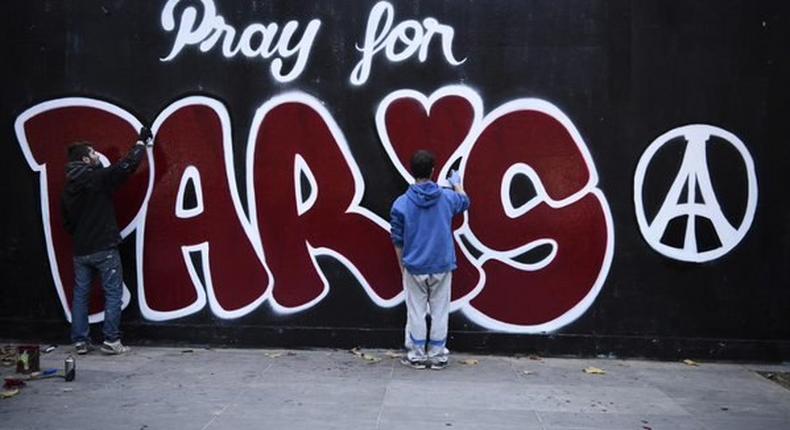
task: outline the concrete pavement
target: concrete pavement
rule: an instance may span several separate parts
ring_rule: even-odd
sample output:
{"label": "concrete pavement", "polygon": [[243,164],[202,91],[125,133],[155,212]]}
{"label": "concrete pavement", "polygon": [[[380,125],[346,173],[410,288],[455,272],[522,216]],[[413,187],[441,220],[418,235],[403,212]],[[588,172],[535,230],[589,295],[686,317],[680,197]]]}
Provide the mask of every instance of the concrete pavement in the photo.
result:
{"label": "concrete pavement", "polygon": [[[790,429],[790,391],[758,375],[755,371],[790,372],[790,364],[743,364],[701,363],[696,367],[681,363],[634,360],[520,357],[454,354],[449,368],[442,370],[416,370],[400,365],[394,353],[382,350],[366,350],[356,355],[345,350],[286,350],[135,347],[129,355],[108,358],[95,351],[86,356],[77,356],[77,380],[49,379],[29,381],[18,395],[0,401],[0,429],[200,429],[503,429]],[[62,346],[41,357],[41,368],[62,367],[70,346]],[[604,376],[582,372],[587,367],[601,368]],[[3,377],[13,373],[13,368],[3,367]]]}

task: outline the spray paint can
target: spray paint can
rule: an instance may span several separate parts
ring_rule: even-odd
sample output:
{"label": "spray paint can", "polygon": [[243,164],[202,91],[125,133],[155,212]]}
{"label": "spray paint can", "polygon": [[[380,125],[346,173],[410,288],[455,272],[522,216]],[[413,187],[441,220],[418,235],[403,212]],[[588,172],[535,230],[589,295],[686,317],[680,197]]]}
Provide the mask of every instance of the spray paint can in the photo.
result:
{"label": "spray paint can", "polygon": [[68,382],[75,380],[76,367],[75,360],[70,353],[65,360],[65,370],[64,368],[65,381]]}

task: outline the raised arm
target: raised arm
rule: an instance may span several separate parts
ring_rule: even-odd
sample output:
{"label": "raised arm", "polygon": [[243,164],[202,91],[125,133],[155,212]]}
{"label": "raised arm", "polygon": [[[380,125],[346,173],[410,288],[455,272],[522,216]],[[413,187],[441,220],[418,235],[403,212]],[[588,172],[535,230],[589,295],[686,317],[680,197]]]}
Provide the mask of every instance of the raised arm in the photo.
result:
{"label": "raised arm", "polygon": [[142,127],[139,134],[137,141],[133,148],[119,161],[105,169],[103,173],[105,176],[104,180],[110,187],[115,188],[125,181],[139,166],[145,153],[145,148],[153,146],[153,141],[150,129],[146,127]]}

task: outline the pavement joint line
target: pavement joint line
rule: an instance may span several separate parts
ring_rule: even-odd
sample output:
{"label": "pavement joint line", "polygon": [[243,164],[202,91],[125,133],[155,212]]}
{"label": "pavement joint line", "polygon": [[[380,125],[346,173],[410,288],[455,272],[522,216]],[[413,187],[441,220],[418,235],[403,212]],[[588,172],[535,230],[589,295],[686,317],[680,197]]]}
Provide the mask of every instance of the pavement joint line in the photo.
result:
{"label": "pavement joint line", "polygon": [[540,415],[539,411],[535,410],[533,410],[533,411],[542,430],[546,430],[546,426],[541,416]]}
{"label": "pavement joint line", "polygon": [[212,417],[209,421],[202,429],[202,430],[206,430],[212,423],[228,409],[233,403],[234,402],[229,402],[220,412]]}
{"label": "pavement joint line", "polygon": [[[228,403],[220,412],[212,417],[209,421],[201,430],[206,430],[226,411],[231,407],[236,405],[236,401],[242,394],[241,390],[237,390],[236,393]],[[264,376],[269,369],[273,366],[274,362],[270,361],[263,370],[260,371],[256,376],[262,380],[264,379]]]}
{"label": "pavement joint line", "polygon": [[377,416],[376,425],[377,430],[381,428],[381,418],[383,414],[386,400],[393,378],[394,374],[395,364],[394,360],[391,360],[390,367],[389,377],[386,385]]}

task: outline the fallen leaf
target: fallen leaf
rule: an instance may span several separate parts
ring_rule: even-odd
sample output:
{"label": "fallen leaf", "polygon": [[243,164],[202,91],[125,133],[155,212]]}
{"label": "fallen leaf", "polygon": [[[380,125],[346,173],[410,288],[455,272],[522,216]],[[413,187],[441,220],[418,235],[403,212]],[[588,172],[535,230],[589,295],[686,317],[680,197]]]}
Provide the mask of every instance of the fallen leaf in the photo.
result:
{"label": "fallen leaf", "polygon": [[365,360],[370,364],[378,362],[382,360],[381,358],[371,355],[372,354],[363,353],[361,357]]}
{"label": "fallen leaf", "polygon": [[683,359],[683,363],[689,366],[699,366],[699,364],[698,363],[694,361],[689,359],[685,359],[684,361]]}
{"label": "fallen leaf", "polygon": [[277,358],[283,355],[283,353],[281,352],[268,352],[264,353],[264,355],[270,358]]}
{"label": "fallen leaf", "polygon": [[4,399],[12,397],[18,394],[20,389],[16,388],[12,388],[14,389],[11,389],[0,391],[0,398]]}
{"label": "fallen leaf", "polygon": [[529,359],[535,361],[540,361],[544,360],[539,356],[535,355],[532,355],[528,356]]}
{"label": "fallen leaf", "polygon": [[526,375],[534,375],[535,373],[535,372],[528,370],[523,370],[522,373]]}
{"label": "fallen leaf", "polygon": [[479,364],[479,360],[475,359],[465,359],[458,362],[461,364],[470,366],[474,366]]}
{"label": "fallen leaf", "polygon": [[387,357],[394,358],[399,358],[404,356],[404,354],[402,353],[390,351],[389,350],[384,353]]}
{"label": "fallen leaf", "polygon": [[607,373],[602,369],[595,367],[590,366],[584,369],[583,368],[584,373],[596,375],[603,375]]}
{"label": "fallen leaf", "polygon": [[378,362],[382,360],[382,359],[371,354],[363,352],[357,347],[350,349],[350,352],[360,358],[361,358],[366,361],[370,364]]}

